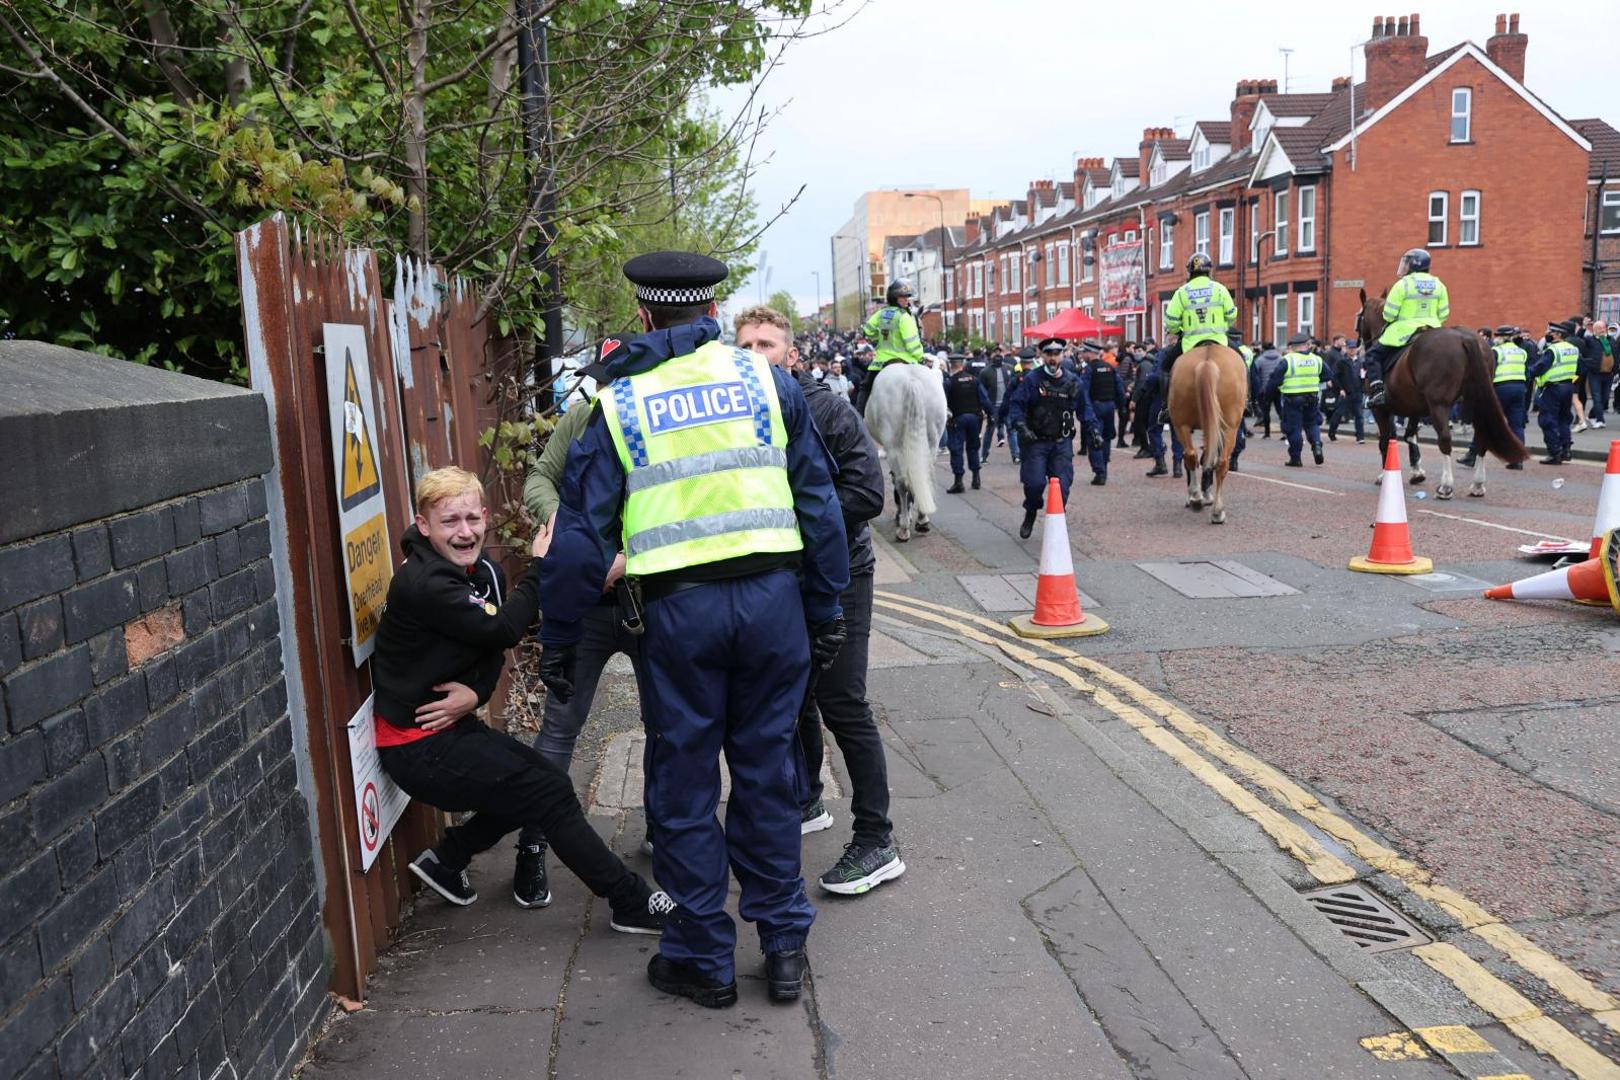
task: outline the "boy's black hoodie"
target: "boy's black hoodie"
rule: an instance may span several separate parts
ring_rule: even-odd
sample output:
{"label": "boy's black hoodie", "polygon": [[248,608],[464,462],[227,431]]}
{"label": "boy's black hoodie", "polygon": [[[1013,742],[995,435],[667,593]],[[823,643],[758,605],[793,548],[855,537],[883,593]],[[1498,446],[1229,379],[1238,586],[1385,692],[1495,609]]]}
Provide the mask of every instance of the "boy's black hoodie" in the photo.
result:
{"label": "boy's black hoodie", "polygon": [[483,555],[465,572],[437,552],[412,524],[400,541],[407,560],[397,568],[390,586],[372,661],[376,715],[399,727],[414,727],[417,707],[444,696],[431,688],[446,681],[460,681],[476,691],[481,705],[492,695],[504,663],[506,650],[527,637],[538,615],[538,580],[540,560],[533,560],[509,594],[501,569]]}

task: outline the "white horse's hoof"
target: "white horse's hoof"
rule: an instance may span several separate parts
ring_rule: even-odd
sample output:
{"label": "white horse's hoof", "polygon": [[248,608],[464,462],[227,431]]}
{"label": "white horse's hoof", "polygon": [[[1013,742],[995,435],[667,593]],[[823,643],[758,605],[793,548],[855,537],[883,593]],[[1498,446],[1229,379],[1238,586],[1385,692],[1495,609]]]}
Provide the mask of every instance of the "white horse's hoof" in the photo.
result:
{"label": "white horse's hoof", "polygon": [[1484,484],[1473,484],[1468,493],[1469,497],[1478,498],[1483,498],[1486,493]]}
{"label": "white horse's hoof", "polygon": [[908,542],[911,538],[911,532],[907,529],[897,529],[895,538],[896,542]]}
{"label": "white horse's hoof", "polygon": [[1450,487],[1437,487],[1435,494],[1438,500],[1444,500],[1448,501],[1452,499],[1454,495],[1454,488]]}
{"label": "white horse's hoof", "polygon": [[1217,525],[1226,523],[1226,510],[1221,510],[1212,512],[1211,517],[1211,523]]}
{"label": "white horse's hoof", "polygon": [[931,523],[927,517],[919,517],[915,525],[915,531],[919,533],[929,533],[931,530]]}

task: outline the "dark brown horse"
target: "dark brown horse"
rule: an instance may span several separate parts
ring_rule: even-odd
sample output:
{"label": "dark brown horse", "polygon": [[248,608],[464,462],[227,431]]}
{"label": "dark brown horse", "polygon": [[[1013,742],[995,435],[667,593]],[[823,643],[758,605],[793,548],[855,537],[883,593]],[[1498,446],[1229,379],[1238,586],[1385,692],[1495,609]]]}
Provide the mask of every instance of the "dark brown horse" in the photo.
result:
{"label": "dark brown horse", "polygon": [[[1386,371],[1386,402],[1373,410],[1379,429],[1379,459],[1382,464],[1394,432],[1394,417],[1408,420],[1403,438],[1408,446],[1412,471],[1409,482],[1418,486],[1426,481],[1416,434],[1421,419],[1428,418],[1436,430],[1443,471],[1435,492],[1437,499],[1452,499],[1454,488],[1450,416],[1453,408],[1460,399],[1471,418],[1483,452],[1478,455],[1469,496],[1484,496],[1486,453],[1494,454],[1509,463],[1522,462],[1529,454],[1512,432],[1492,386],[1493,362],[1474,331],[1458,328],[1436,328],[1419,331],[1392,372]],[[1386,327],[1382,314],[1385,297],[1370,298],[1361,290],[1362,309],[1357,321],[1357,335],[1365,345],[1376,340]]]}

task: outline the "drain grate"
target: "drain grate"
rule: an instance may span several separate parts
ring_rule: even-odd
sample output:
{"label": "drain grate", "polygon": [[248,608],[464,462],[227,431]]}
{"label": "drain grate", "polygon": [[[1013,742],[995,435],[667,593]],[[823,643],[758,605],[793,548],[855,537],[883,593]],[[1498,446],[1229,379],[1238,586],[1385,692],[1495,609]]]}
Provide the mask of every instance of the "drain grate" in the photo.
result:
{"label": "drain grate", "polygon": [[1321,889],[1305,894],[1305,899],[1361,948],[1369,952],[1391,951],[1429,943],[1432,939],[1362,885],[1354,884]]}

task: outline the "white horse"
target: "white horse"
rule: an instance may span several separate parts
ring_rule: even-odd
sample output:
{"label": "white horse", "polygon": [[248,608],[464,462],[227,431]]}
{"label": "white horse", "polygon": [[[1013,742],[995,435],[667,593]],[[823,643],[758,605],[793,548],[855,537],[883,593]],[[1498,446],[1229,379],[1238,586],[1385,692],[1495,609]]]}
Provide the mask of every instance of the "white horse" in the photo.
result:
{"label": "white horse", "polygon": [[929,518],[936,510],[933,461],[946,422],[947,408],[941,373],[918,363],[890,362],[876,374],[864,417],[873,439],[884,448],[896,497],[896,541],[909,541],[913,527],[919,532],[929,531]]}

